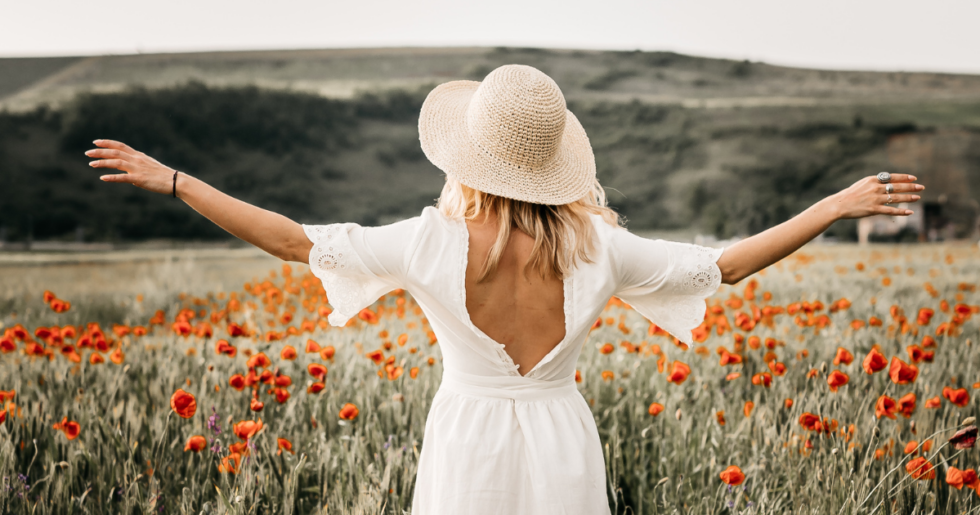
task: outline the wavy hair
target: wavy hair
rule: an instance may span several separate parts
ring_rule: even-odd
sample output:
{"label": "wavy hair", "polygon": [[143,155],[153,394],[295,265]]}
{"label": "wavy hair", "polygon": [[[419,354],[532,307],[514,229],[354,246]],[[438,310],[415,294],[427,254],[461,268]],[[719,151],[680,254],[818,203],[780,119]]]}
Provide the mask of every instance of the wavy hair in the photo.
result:
{"label": "wavy hair", "polygon": [[592,263],[591,255],[595,247],[595,228],[590,217],[594,214],[601,216],[603,221],[615,227],[622,226],[622,218],[608,206],[605,191],[596,179],[592,190],[583,198],[567,204],[557,205],[536,204],[493,195],[469,187],[446,175],[446,183],[437,202],[436,208],[448,218],[471,220],[486,212],[498,216],[498,229],[496,238],[485,261],[483,270],[477,281],[482,282],[495,273],[508,242],[512,230],[516,229],[535,239],[530,256],[523,269],[525,277],[530,269],[545,278],[554,277],[561,280],[580,261]]}

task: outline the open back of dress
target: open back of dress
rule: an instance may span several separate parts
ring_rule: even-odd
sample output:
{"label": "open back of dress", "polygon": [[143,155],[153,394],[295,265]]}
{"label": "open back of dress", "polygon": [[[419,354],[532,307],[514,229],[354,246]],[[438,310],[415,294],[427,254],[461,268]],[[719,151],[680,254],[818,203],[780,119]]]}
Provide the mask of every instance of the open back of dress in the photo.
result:
{"label": "open back of dress", "polygon": [[466,309],[465,280],[469,234],[464,220],[447,218],[434,208],[426,207],[420,216],[382,227],[362,227],[356,224],[303,225],[305,232],[314,245],[310,254],[311,271],[322,281],[333,309],[328,321],[340,327],[383,294],[400,287],[408,291],[420,305],[438,339],[443,357],[443,379],[427,417],[413,501],[413,515],[448,514],[608,514],[603,454],[593,415],[574,382],[575,365],[590,328],[612,295],[619,297],[654,323],[686,343],[692,343],[691,330],[703,322],[707,298],[718,289],[722,277],[716,263],[724,249],[642,238],[593,216],[598,240],[592,263],[581,263],[563,279],[565,338],[523,376],[502,345],[474,326]]}

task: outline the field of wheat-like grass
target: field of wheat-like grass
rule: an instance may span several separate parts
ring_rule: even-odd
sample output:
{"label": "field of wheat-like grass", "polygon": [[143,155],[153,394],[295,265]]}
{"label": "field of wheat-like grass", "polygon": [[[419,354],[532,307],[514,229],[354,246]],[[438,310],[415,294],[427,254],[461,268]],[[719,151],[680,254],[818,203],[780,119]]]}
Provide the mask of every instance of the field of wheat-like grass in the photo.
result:
{"label": "field of wheat-like grass", "polygon": [[[327,326],[330,304],[321,283],[305,267],[282,264],[261,277],[241,277],[239,288],[192,296],[195,285],[173,281],[137,295],[59,297],[59,291],[45,289],[4,300],[0,324],[0,513],[32,514],[119,513],[391,513],[408,513],[427,411],[441,380],[440,345],[408,291],[392,291],[341,329]],[[612,513],[651,514],[749,513],[753,514],[980,513],[980,453],[974,446],[980,377],[980,252],[976,245],[809,246],[735,286],[723,285],[709,301],[704,323],[694,331],[696,343],[691,349],[613,298],[585,343],[575,379],[593,411],[604,446]]]}

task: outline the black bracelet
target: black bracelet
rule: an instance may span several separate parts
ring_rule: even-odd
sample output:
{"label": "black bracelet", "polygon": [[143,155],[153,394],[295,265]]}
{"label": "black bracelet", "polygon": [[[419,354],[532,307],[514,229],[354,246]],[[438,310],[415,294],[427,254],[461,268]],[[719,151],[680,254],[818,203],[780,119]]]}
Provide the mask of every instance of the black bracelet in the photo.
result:
{"label": "black bracelet", "polygon": [[177,175],[178,171],[175,170],[175,172],[173,176],[173,191],[172,193],[174,198],[176,198],[176,185]]}

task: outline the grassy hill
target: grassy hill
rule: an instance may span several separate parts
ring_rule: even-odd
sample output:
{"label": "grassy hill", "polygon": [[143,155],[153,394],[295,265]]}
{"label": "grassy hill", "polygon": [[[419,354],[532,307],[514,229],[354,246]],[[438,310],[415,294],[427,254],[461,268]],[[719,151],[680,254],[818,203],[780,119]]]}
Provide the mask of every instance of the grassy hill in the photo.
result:
{"label": "grassy hill", "polygon": [[[111,241],[157,238],[216,239],[226,235],[180,202],[129,187],[100,183],[83,152],[94,138],[118,138],[233,195],[309,224],[344,220],[374,225],[414,215],[438,195],[443,177],[422,155],[417,138],[417,112],[425,95],[435,84],[454,79],[479,80],[496,66],[513,62],[535,66],[554,77],[588,132],[596,154],[600,180],[607,186],[611,203],[629,218],[631,229],[700,232],[726,237],[750,234],[785,220],[811,203],[881,169],[897,169],[888,147],[897,135],[919,134],[940,137],[951,131],[980,143],[980,76],[922,73],[851,72],[801,69],[659,52],[611,52],[497,48],[381,49],[170,54],[46,59],[0,59],[0,230],[8,240],[60,238]],[[980,184],[980,170],[974,155],[954,157],[966,182],[954,191],[978,199],[968,184]],[[840,222],[829,232],[844,238],[854,237],[854,223]]]}

